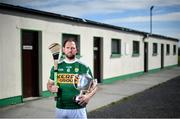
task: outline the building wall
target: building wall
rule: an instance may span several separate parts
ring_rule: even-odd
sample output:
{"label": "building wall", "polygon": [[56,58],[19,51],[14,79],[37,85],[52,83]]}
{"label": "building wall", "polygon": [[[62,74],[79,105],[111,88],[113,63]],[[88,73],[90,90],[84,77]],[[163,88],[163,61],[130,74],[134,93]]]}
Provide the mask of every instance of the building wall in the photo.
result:
{"label": "building wall", "polygon": [[[80,36],[81,60],[90,66],[91,69],[93,69],[93,36],[103,37],[103,79],[106,79],[118,76],[139,72],[143,72],[144,68],[144,53],[143,36],[136,34],[130,33],[99,27],[65,21],[57,20],[29,15],[25,14],[17,15],[19,14],[14,15],[0,14],[0,52],[1,56],[0,61],[0,89],[2,93],[0,93],[0,99],[16,96],[22,95],[22,80],[21,45],[21,29],[33,30],[38,31],[43,34],[41,39],[42,47],[40,56],[42,56],[42,67],[41,65],[42,73],[42,79],[40,79],[42,83],[42,91],[47,91],[46,84],[49,77],[49,72],[53,64],[53,60],[50,52],[47,47],[53,42],[57,42],[61,44],[62,33],[76,34]],[[153,57],[151,48],[152,42],[158,42],[158,53],[160,53],[159,43],[163,43],[165,44],[169,43],[171,48],[169,56],[164,56],[165,60],[164,62],[165,66],[173,65],[177,65],[177,55],[172,55],[172,44],[177,44],[177,42],[154,38],[150,38],[146,41],[149,42],[149,69],[153,69],[160,68],[160,55]],[[121,50],[122,54],[121,57],[115,58],[111,57],[111,38],[116,38],[121,39]],[[132,56],[132,40],[140,41],[140,54],[137,58]],[[164,45],[165,50],[166,52],[166,45]]]}
{"label": "building wall", "polygon": [[1,92],[0,95],[0,99],[14,96],[18,96],[21,95],[21,65],[20,40],[20,31],[17,29],[16,24],[18,24],[18,17],[13,17],[8,15],[4,15],[0,14],[0,27],[1,25],[0,32],[0,74],[0,88]]}
{"label": "building wall", "polygon": [[[148,64],[149,70],[157,69],[161,67],[161,44],[164,44],[164,67],[172,66],[173,65],[177,65],[177,53],[178,49],[177,42],[173,42],[169,40],[166,40],[158,38],[148,38],[150,39],[146,39],[146,42],[150,43],[149,44],[149,56],[148,54],[149,59],[148,62],[149,60],[149,66]],[[157,55],[153,56],[153,43],[157,43],[158,47],[158,51]],[[170,46],[170,53],[168,56],[166,53],[166,45],[169,44]],[[173,45],[175,45],[177,46],[176,49],[177,47],[176,51],[176,55],[173,54]]]}
{"label": "building wall", "polygon": [[[143,53],[142,38],[141,36],[119,32],[107,31],[108,32],[108,36],[105,36],[106,40],[104,44],[104,49],[107,51],[104,51],[104,79],[110,78],[114,77],[131,73],[138,72],[143,70]],[[121,57],[119,57],[115,58],[111,57],[111,38],[114,38],[121,39],[121,53],[122,53]],[[140,41],[140,55],[137,57],[133,57],[132,54],[132,42],[133,40],[138,41]],[[129,46],[128,47],[126,52],[125,46]]]}

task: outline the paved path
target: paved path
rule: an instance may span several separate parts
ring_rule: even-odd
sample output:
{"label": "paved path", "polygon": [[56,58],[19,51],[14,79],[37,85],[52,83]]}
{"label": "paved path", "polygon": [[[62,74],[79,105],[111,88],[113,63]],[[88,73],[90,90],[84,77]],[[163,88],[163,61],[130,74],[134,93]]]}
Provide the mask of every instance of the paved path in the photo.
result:
{"label": "paved path", "polygon": [[141,92],[154,86],[160,84],[169,80],[180,75],[180,67],[174,67],[169,70],[165,69],[166,70],[162,70],[156,73],[148,73],[141,76],[125,80],[120,80],[115,82],[111,84],[104,85],[100,85],[100,89],[96,95],[94,96],[90,102],[87,107],[88,111],[92,111],[93,110],[104,106],[111,103],[127,97],[137,93]]}
{"label": "paved path", "polygon": [[90,112],[88,115],[89,118],[180,118],[180,76],[169,81],[140,93],[134,95],[129,97],[129,98],[122,100],[118,102],[105,107],[95,111]]}

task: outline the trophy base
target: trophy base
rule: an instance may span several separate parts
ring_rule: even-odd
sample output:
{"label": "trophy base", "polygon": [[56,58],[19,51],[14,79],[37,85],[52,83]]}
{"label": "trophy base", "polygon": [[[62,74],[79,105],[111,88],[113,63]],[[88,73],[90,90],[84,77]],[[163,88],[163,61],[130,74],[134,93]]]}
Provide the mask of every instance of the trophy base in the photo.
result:
{"label": "trophy base", "polygon": [[83,105],[79,104],[80,99],[78,98],[81,96],[75,96],[73,100],[75,100],[73,101],[82,107],[85,107],[87,105],[85,104]]}
{"label": "trophy base", "polygon": [[80,99],[79,100],[79,96],[75,96],[73,100],[74,100],[74,102],[78,103]]}

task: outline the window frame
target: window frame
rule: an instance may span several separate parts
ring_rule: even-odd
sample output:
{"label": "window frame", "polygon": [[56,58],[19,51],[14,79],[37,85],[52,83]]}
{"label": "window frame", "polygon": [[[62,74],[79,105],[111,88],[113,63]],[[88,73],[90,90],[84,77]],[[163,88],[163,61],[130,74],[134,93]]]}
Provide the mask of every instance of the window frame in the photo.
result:
{"label": "window frame", "polygon": [[152,46],[152,50],[153,54],[151,55],[156,56],[158,55],[158,43],[153,43]]}
{"label": "window frame", "polygon": [[[132,48],[133,52],[132,50],[132,56],[135,57],[140,55],[140,41],[133,40]],[[137,44],[136,45],[136,43],[137,43]]]}
{"label": "window frame", "polygon": [[170,55],[170,44],[166,44],[166,55]]}
{"label": "window frame", "polygon": [[177,46],[175,45],[173,45],[173,55],[176,55],[177,51]]}
{"label": "window frame", "polygon": [[[120,57],[121,55],[121,39],[116,38],[112,38],[111,41],[111,57]],[[114,43],[116,43],[115,46],[116,44],[116,49],[114,46]],[[114,53],[114,47],[115,49],[116,50]]]}

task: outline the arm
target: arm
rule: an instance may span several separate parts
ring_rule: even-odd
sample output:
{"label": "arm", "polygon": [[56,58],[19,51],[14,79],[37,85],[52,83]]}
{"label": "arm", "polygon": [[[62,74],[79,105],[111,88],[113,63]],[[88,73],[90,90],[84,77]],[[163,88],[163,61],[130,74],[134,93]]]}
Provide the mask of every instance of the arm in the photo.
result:
{"label": "arm", "polygon": [[54,66],[51,68],[50,75],[49,79],[47,83],[47,88],[51,93],[55,93],[59,91],[58,90],[56,84],[55,85],[56,78],[55,74],[56,74],[54,70],[55,69]]}
{"label": "arm", "polygon": [[86,94],[79,97],[80,99],[79,103],[77,104],[80,104],[82,106],[88,104],[88,103],[95,93],[97,92],[98,88],[97,84],[97,80],[94,80],[92,83],[92,85],[88,92]]}
{"label": "arm", "polygon": [[92,97],[96,92],[98,88],[97,85],[97,80],[96,79],[92,81],[92,84],[89,89],[86,95],[89,95],[87,96]]}

